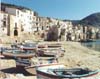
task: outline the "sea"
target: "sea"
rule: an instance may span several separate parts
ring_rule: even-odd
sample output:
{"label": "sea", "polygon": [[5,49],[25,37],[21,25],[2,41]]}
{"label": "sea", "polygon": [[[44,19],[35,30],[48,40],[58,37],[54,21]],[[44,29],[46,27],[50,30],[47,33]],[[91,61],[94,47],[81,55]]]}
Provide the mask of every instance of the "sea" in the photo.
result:
{"label": "sea", "polygon": [[82,45],[89,48],[90,49],[92,49],[100,52],[100,40],[95,40],[94,42],[90,42],[82,43]]}

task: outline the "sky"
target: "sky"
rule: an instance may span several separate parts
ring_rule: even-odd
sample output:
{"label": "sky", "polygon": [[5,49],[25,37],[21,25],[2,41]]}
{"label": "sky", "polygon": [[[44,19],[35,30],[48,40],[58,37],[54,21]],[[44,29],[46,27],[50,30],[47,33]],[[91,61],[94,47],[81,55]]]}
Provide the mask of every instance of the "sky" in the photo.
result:
{"label": "sky", "polygon": [[100,0],[0,0],[3,2],[14,4],[27,7],[33,10],[34,11],[38,12],[40,16],[50,17],[55,18],[61,19],[74,20],[78,20],[82,19],[87,16],[93,13],[100,12]]}

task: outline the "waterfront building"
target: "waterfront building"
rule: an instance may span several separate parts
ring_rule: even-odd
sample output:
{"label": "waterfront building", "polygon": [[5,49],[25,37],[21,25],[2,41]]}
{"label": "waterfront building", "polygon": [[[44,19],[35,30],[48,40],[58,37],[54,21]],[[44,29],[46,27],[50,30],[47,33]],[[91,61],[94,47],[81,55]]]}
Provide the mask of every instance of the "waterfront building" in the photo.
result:
{"label": "waterfront building", "polygon": [[53,26],[58,24],[58,20],[54,18],[50,18],[50,26]]}
{"label": "waterfront building", "polygon": [[12,20],[16,22],[15,23],[17,27],[15,28],[20,27],[21,27],[21,31],[25,32],[26,33],[32,32],[33,29],[32,29],[36,24],[36,19],[38,14],[35,12],[29,9],[23,7],[15,6],[8,4],[9,5],[2,3],[1,4],[1,11],[2,11],[9,14],[10,15],[14,15],[16,19]]}
{"label": "waterfront building", "polygon": [[1,36],[5,37],[3,36],[9,36],[14,37],[18,36],[19,38],[21,35],[21,27],[19,26],[21,26],[19,22],[17,24],[17,19],[15,15],[10,14],[0,11],[0,17],[1,15],[0,21],[1,26],[0,29],[1,34],[0,32]]}
{"label": "waterfront building", "polygon": [[4,36],[8,34],[7,33],[8,22],[7,18],[8,20],[8,14],[1,11],[0,12],[0,36]]}
{"label": "waterfront building", "polygon": [[48,30],[49,28],[49,21],[47,17],[39,17],[39,26],[40,30],[44,31],[42,30]]}
{"label": "waterfront building", "polygon": [[96,39],[100,39],[100,27],[98,30],[97,28],[96,35]]}
{"label": "waterfront building", "polygon": [[15,38],[16,37],[20,37],[24,34],[35,34],[44,37],[44,39],[48,38],[46,36],[48,32],[51,27],[56,26],[58,29],[58,35],[60,40],[63,41],[67,41],[65,40],[72,41],[77,41],[81,40],[92,39],[99,38],[100,34],[100,31],[96,28],[95,28],[92,26],[85,26],[78,24],[80,25],[74,25],[72,21],[68,20],[63,20],[47,17],[43,17],[38,15],[38,13],[27,8],[19,6],[9,4],[1,3],[1,7],[0,16],[1,16],[0,21],[0,36],[10,36]]}
{"label": "waterfront building", "polygon": [[60,35],[61,41],[63,41],[70,40],[71,42],[71,35],[68,34],[73,32],[72,28],[73,26],[71,21],[63,21],[61,20],[57,22],[59,22],[59,26],[58,24],[59,28]]}

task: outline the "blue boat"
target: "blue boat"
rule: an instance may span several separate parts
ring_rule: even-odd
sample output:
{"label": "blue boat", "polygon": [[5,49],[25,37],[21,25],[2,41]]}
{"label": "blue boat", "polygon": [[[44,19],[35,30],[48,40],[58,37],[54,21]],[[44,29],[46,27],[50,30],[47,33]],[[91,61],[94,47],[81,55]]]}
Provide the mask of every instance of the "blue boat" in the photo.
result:
{"label": "blue boat", "polygon": [[84,68],[78,68],[66,69],[66,66],[65,66],[61,64],[51,64],[49,65],[44,65],[37,67],[36,72],[37,70],[37,78],[40,79],[75,79],[73,78],[77,79],[76,78],[82,79],[80,78],[89,78],[87,77],[91,78],[93,78],[96,79],[94,78],[99,72],[100,71],[96,70],[93,71],[86,68],[82,69]]}

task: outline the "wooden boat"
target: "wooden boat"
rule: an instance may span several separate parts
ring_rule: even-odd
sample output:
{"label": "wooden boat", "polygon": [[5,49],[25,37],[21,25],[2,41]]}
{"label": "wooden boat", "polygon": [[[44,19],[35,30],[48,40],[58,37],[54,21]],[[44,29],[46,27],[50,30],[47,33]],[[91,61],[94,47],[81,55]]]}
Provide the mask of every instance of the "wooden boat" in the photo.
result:
{"label": "wooden boat", "polygon": [[52,44],[48,43],[40,43],[40,45],[39,43],[37,47],[40,48],[61,48],[61,43],[50,43]]}
{"label": "wooden boat", "polygon": [[51,64],[58,63],[58,61],[53,57],[39,57],[36,59],[34,59],[33,64],[30,65],[32,66],[26,66],[25,69],[27,72],[33,75],[37,75],[36,70],[37,67],[40,66]]}
{"label": "wooden boat", "polygon": [[20,58],[24,59],[33,58],[31,57],[35,56],[35,52],[33,51],[28,50],[24,51],[26,50],[13,49],[6,49],[4,50],[2,55],[6,57],[4,58]]}
{"label": "wooden boat", "polygon": [[38,56],[42,56],[53,57],[57,57],[55,56],[59,57],[64,55],[64,53],[61,49],[57,48],[41,48],[43,49],[38,49]]}
{"label": "wooden boat", "polygon": [[4,58],[4,57],[1,53],[0,55],[0,59]]}
{"label": "wooden boat", "polygon": [[58,57],[63,56],[65,51],[62,47],[60,42],[55,42],[57,43],[42,43],[38,44],[37,48],[37,52],[38,56],[42,56],[51,57],[56,57],[57,56]]}
{"label": "wooden boat", "polygon": [[56,54],[50,51],[48,51],[38,50],[38,56],[49,57],[55,57]]}
{"label": "wooden boat", "polygon": [[55,48],[60,48],[61,46],[61,44],[60,43],[57,43],[53,44],[48,44],[48,47]]}
{"label": "wooden boat", "polygon": [[31,63],[29,59],[21,59],[17,58],[15,59],[17,67],[26,67],[31,66]]}
{"label": "wooden boat", "polygon": [[94,42],[96,41],[92,39],[87,39],[85,40],[80,40],[79,42],[83,43]]}
{"label": "wooden boat", "polygon": [[37,74],[37,79],[73,79],[80,78],[78,79],[85,78],[92,78],[97,74],[100,72],[96,70],[97,71],[93,71],[88,69],[77,68],[67,69],[65,68],[67,67],[61,64],[48,64],[50,65],[46,65],[38,66],[36,70]]}
{"label": "wooden boat", "polygon": [[36,50],[37,44],[38,43],[24,43],[24,44],[17,46],[19,48],[25,50]]}

